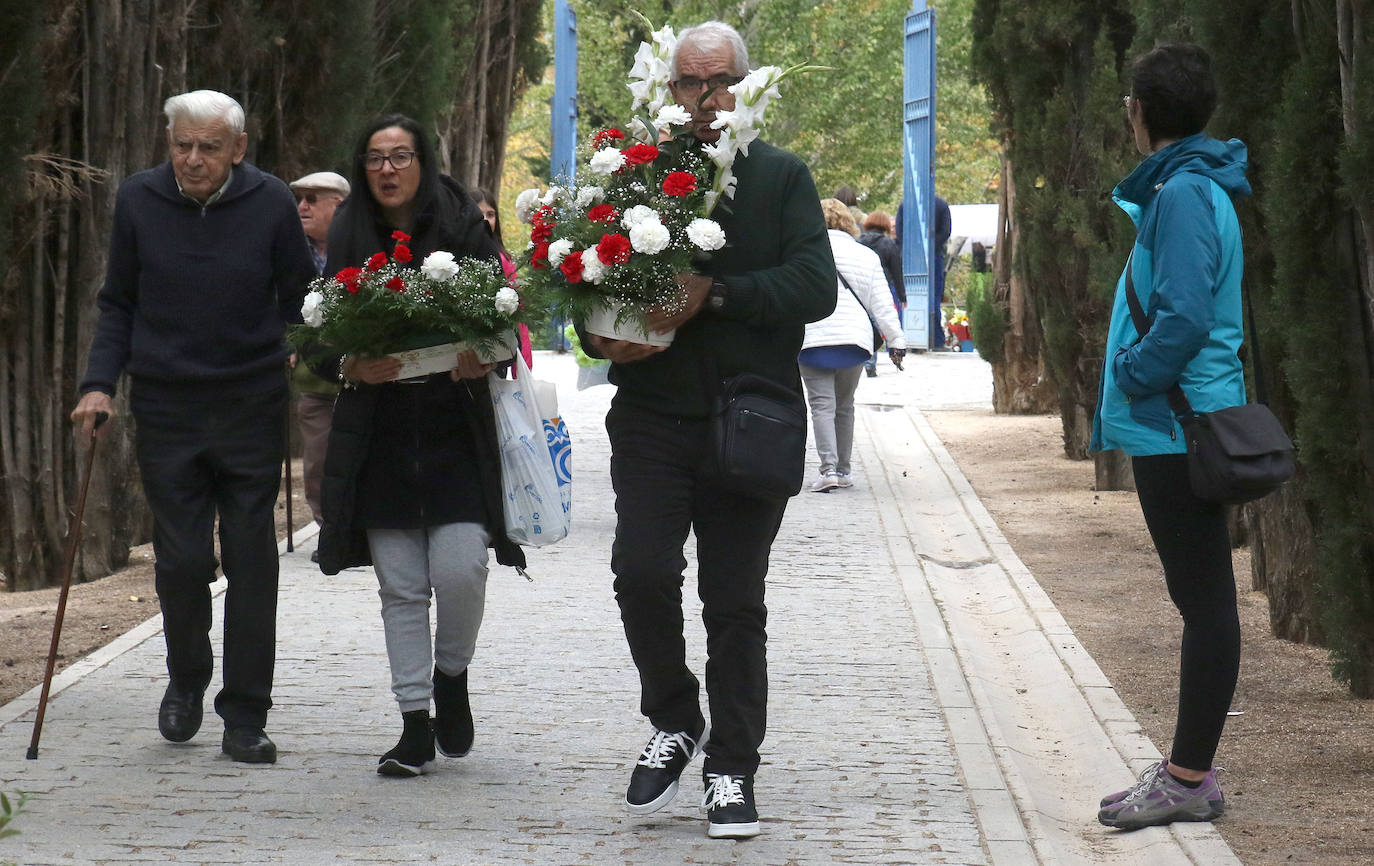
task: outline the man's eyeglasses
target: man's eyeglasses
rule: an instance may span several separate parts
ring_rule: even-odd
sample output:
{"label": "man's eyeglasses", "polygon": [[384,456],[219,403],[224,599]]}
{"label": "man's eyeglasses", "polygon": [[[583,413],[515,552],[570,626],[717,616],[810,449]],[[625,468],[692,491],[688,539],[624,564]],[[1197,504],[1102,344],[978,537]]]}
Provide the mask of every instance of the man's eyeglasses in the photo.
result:
{"label": "man's eyeglasses", "polygon": [[697,92],[704,87],[713,90],[727,88],[737,84],[743,80],[743,76],[723,75],[716,75],[705,79],[689,76],[682,77],[672,82],[673,86],[680,90],[688,92]]}
{"label": "man's eyeglasses", "polygon": [[366,170],[372,172],[381,171],[384,163],[389,163],[395,171],[402,171],[410,167],[416,155],[413,151],[397,151],[387,155],[376,153],[368,153],[363,160]]}

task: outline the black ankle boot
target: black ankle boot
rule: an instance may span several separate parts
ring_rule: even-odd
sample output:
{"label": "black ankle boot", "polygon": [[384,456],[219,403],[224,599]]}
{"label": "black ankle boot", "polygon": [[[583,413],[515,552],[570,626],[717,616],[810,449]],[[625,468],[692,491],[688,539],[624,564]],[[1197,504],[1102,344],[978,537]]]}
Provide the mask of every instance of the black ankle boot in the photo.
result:
{"label": "black ankle boot", "polygon": [[434,732],[438,751],[448,757],[462,757],[470,751],[474,740],[474,726],[467,689],[467,670],[456,676],[445,675],[436,665],[433,674],[433,688],[435,709]]}
{"label": "black ankle boot", "polygon": [[428,709],[403,712],[403,732],[397,745],[380,758],[377,772],[382,775],[401,777],[411,777],[418,776],[435,768],[435,740]]}

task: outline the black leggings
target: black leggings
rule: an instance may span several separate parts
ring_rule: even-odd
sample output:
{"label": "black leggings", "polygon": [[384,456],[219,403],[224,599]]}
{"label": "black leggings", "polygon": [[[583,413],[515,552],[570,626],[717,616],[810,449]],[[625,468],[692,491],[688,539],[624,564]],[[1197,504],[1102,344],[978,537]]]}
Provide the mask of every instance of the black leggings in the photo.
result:
{"label": "black leggings", "polygon": [[1211,768],[1237,682],[1240,653],[1240,630],[1225,507],[1196,498],[1189,487],[1186,454],[1133,457],[1132,464],[1143,515],[1164,569],[1169,595],[1184,620],[1181,650],[1178,715],[1170,760],[1177,766],[1202,771]]}

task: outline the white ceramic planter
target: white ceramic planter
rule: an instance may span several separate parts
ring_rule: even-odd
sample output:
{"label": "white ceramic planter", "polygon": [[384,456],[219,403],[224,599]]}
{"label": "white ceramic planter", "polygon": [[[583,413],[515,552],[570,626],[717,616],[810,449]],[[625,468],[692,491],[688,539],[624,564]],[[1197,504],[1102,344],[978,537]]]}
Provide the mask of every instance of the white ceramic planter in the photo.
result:
{"label": "white ceramic planter", "polygon": [[484,363],[498,363],[514,357],[514,349],[518,344],[518,337],[514,331],[509,331],[497,340],[488,341],[485,346],[463,342],[449,343],[392,353],[386,356],[396,358],[402,362],[402,367],[395,379],[406,379],[450,370],[456,367],[456,357],[460,352],[470,348],[474,349]]}
{"label": "white ceramic planter", "polygon": [[617,326],[616,321],[622,305],[617,302],[609,302],[587,316],[582,325],[587,332],[607,338],[657,346],[670,346],[673,340],[674,332],[659,334],[652,331],[647,333],[642,329],[637,320],[629,319]]}

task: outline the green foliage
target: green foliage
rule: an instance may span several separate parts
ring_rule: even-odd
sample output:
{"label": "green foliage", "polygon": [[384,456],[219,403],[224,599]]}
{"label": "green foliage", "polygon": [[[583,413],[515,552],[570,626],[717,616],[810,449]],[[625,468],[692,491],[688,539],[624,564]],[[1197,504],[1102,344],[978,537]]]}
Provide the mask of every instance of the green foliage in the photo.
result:
{"label": "green foliage", "polygon": [[[38,64],[20,61],[35,55],[41,34],[45,6],[22,0],[0,0],[0,59],[0,90],[0,102],[5,108],[0,114],[0,282],[7,272],[13,216],[24,199],[26,184],[24,180],[25,164],[22,157],[31,152],[37,136],[35,121],[43,99],[41,83],[42,67]],[[0,311],[0,321],[6,315]]]}
{"label": "green foliage", "polygon": [[1129,219],[1113,204],[1108,193],[1135,163],[1128,126],[1121,109],[1122,70],[1132,31],[1126,0],[1106,3],[1083,1],[1063,3],[1040,0],[977,0],[974,25],[974,63],[987,85],[995,111],[995,124],[1009,139],[1008,154],[1018,180],[1012,216],[1020,232],[1013,265],[1026,285],[1042,327],[1045,365],[1063,406],[1083,410],[1065,414],[1065,448],[1071,457],[1086,458],[1089,432],[1076,419],[1093,417],[1112,290],[1134,233]]}
{"label": "green foliage", "polygon": [[1004,358],[1003,342],[1009,325],[1008,310],[994,298],[992,275],[985,272],[970,274],[967,296],[967,307],[970,323],[970,332],[979,354],[984,358]]}
{"label": "green foliage", "polygon": [[[579,121],[586,130],[619,121],[630,101],[625,77],[638,43],[648,36],[630,10],[642,10],[657,24],[671,24],[677,31],[709,19],[720,19],[739,29],[749,47],[752,66],[810,64],[832,67],[832,71],[814,73],[785,87],[783,101],[769,121],[769,141],[798,154],[808,163],[823,195],[845,184],[855,187],[866,210],[882,207],[892,212],[902,193],[902,89],[904,16],[911,6],[910,0],[770,0],[766,3],[727,4],[705,0],[664,0],[650,8],[631,0],[587,0],[576,5],[579,18]],[[967,78],[967,14],[971,0],[942,0],[937,11],[940,46],[937,103],[937,184],[949,201],[993,201],[998,149],[988,133],[981,89]]]}
{"label": "green foliage", "polygon": [[[1303,492],[1315,516],[1323,625],[1332,653],[1334,674],[1362,698],[1374,695],[1374,582],[1374,479],[1361,455],[1369,452],[1370,382],[1366,358],[1368,334],[1361,325],[1354,259],[1348,246],[1353,216],[1342,170],[1342,137],[1336,45],[1332,39],[1313,38],[1288,72],[1275,123],[1285,133],[1274,146],[1265,210],[1271,230],[1278,311],[1291,342],[1282,365],[1290,386],[1298,398],[1293,422],[1304,472]],[[1320,334],[1329,348],[1318,352],[1303,344]],[[1354,141],[1351,147],[1363,146],[1369,158],[1367,142]]]}
{"label": "green foliage", "polygon": [[4,838],[18,834],[20,831],[9,826],[12,821],[22,812],[28,799],[27,795],[21,792],[16,800],[12,801],[6,794],[0,791],[0,838]]}

